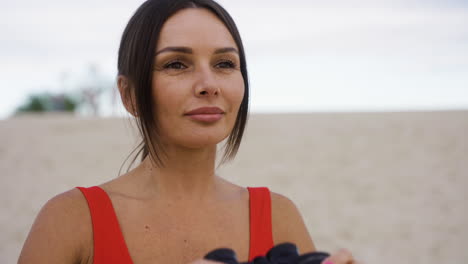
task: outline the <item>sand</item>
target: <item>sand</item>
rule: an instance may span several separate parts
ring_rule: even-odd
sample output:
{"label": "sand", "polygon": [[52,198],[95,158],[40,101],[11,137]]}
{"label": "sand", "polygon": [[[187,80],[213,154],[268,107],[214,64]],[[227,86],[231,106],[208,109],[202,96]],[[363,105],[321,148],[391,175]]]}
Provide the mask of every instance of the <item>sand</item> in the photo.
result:
{"label": "sand", "polygon": [[[218,174],[244,186],[266,186],[291,198],[300,209],[318,250],[333,251],[342,247],[350,249],[356,257],[366,263],[394,264],[415,263],[437,264],[442,263],[465,263],[468,258],[466,247],[468,243],[468,194],[465,190],[468,186],[468,111],[449,111],[443,112],[357,113],[326,113],[251,115],[245,139],[237,157],[233,162],[220,168]],[[2,233],[0,237],[0,263],[15,263],[34,218],[44,203],[53,196],[76,186],[90,186],[102,183],[118,176],[120,166],[136,143],[136,136],[127,120],[122,118],[100,119],[86,119],[63,115],[26,116],[0,121],[0,168],[3,173],[0,186],[1,204],[0,224]]]}

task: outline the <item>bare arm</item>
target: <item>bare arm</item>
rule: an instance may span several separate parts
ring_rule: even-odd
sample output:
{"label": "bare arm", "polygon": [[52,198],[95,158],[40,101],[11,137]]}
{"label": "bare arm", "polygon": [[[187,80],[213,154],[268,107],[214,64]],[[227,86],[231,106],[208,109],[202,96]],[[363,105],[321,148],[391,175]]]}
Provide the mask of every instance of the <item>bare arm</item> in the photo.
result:
{"label": "bare arm", "polygon": [[[316,251],[315,246],[310,236],[304,223],[303,219],[294,203],[286,197],[275,193],[271,193],[272,203],[272,212],[273,236],[275,245],[284,242],[290,242],[296,244],[301,254]],[[358,264],[349,250],[345,249],[341,249],[322,262],[322,263],[347,264]]]}
{"label": "bare arm", "polygon": [[85,248],[83,246],[87,238],[92,235],[91,221],[85,199],[77,189],[74,189],[57,196],[48,201],[43,207],[36,218],[25,242],[18,261],[19,264],[28,263],[46,263],[50,264],[57,263],[80,263],[82,259]]}
{"label": "bare arm", "polygon": [[299,211],[293,202],[285,196],[273,192],[271,193],[272,205],[272,217],[273,233],[274,245],[286,242],[290,242],[296,244],[300,253],[303,253],[315,251],[315,246]]}

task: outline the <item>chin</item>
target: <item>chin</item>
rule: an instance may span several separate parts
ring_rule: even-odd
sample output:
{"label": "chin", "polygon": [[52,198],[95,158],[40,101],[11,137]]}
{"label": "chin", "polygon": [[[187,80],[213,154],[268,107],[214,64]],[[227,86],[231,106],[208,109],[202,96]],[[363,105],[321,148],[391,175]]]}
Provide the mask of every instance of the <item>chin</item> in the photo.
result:
{"label": "chin", "polygon": [[211,134],[192,134],[183,139],[178,140],[177,139],[178,143],[177,145],[192,149],[198,149],[210,147],[214,147],[219,143],[220,143],[229,136],[229,133],[213,133]]}
{"label": "chin", "polygon": [[183,146],[193,149],[198,149],[210,147],[214,147],[218,144],[222,142],[225,137],[223,138],[208,138],[200,139],[188,140],[184,142],[183,141]]}

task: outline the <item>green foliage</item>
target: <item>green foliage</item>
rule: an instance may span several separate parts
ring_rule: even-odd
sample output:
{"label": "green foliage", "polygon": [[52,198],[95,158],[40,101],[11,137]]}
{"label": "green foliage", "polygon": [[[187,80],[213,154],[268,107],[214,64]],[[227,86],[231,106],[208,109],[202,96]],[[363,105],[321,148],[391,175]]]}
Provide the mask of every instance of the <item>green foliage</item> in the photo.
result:
{"label": "green foliage", "polygon": [[64,107],[65,111],[70,112],[74,112],[77,107],[78,103],[78,102],[73,100],[69,97],[65,97],[64,100]]}
{"label": "green foliage", "polygon": [[79,103],[77,99],[70,95],[62,94],[54,94],[45,93],[41,94],[36,94],[30,95],[26,102],[16,110],[17,113],[32,112],[74,112],[77,108]]}
{"label": "green foliage", "polygon": [[36,93],[30,94],[24,102],[20,106],[16,108],[15,114],[27,113],[56,112],[73,112],[81,114],[90,114],[94,116],[98,116],[103,99],[111,99],[114,106],[114,101],[111,96],[113,96],[114,82],[109,80],[106,76],[102,75],[96,65],[90,64],[85,74],[80,76],[70,78],[67,73],[62,73],[59,84],[53,85],[67,92],[61,92],[53,94],[48,92]]}

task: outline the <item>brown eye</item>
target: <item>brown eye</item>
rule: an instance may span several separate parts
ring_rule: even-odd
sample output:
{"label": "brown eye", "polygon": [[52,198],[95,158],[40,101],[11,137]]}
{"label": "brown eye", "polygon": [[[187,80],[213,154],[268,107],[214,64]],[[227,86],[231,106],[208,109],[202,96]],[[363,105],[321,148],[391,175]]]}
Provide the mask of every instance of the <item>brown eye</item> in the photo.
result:
{"label": "brown eye", "polygon": [[174,61],[176,62],[171,62],[165,65],[164,68],[167,69],[185,69],[188,67],[183,64],[183,63],[179,61]]}
{"label": "brown eye", "polygon": [[235,68],[236,66],[237,65],[233,62],[229,60],[224,60],[226,61],[222,61],[217,64],[216,67],[221,68]]}

